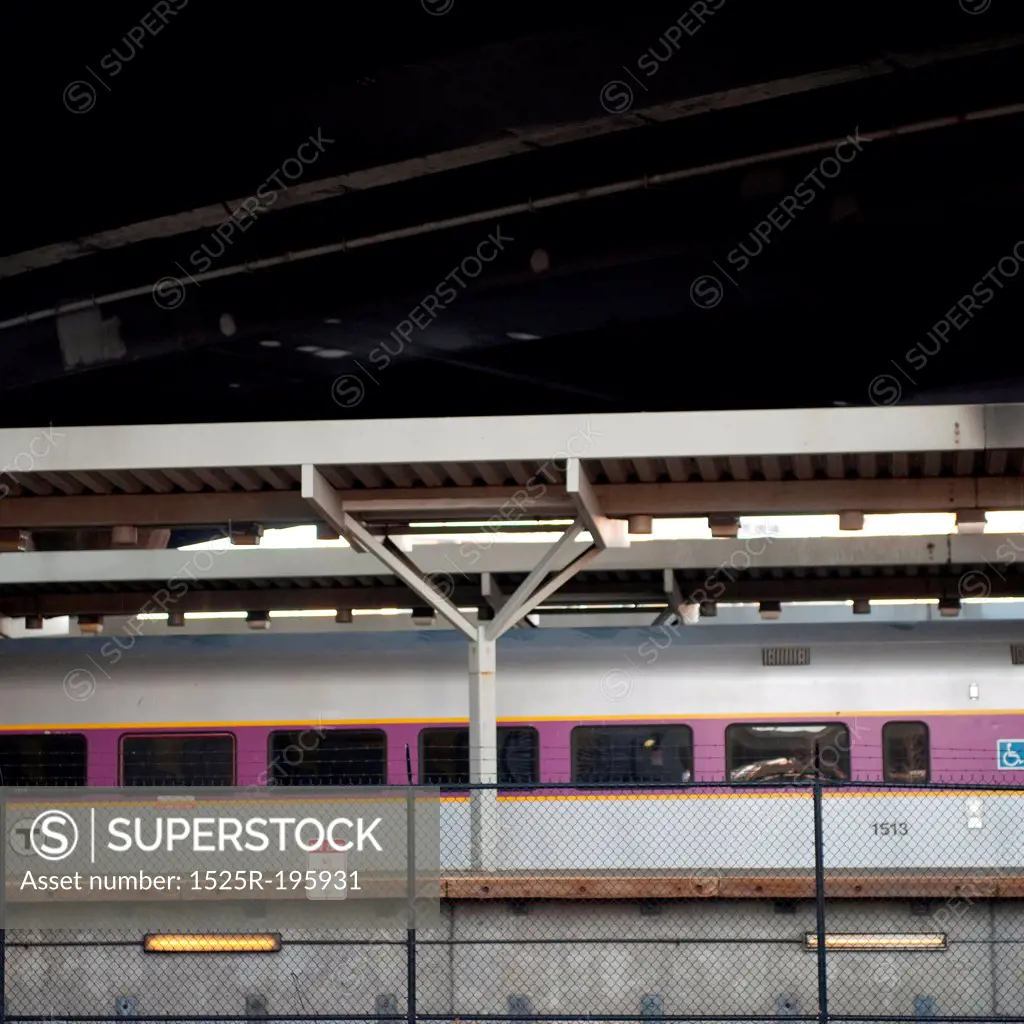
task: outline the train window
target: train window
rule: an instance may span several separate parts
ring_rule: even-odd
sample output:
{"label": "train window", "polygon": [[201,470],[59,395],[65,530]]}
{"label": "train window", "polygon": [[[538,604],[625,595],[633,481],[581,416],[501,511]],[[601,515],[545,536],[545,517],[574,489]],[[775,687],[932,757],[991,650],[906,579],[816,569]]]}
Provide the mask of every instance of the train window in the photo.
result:
{"label": "train window", "polygon": [[733,724],[726,728],[726,764],[728,780],[740,782],[769,781],[791,781],[799,779],[818,779],[841,781],[850,779],[850,739],[847,727],[840,724]]}
{"label": "train window", "polygon": [[0,786],[85,786],[87,781],[86,756],[86,737],[80,734],[0,734]]}
{"label": "train window", "polygon": [[230,734],[191,733],[187,734],[129,734],[121,738],[121,785],[197,786],[208,785],[233,785],[235,781],[235,737]]}
{"label": "train window", "polygon": [[692,730],[687,725],[647,726],[618,725],[614,726],[579,726],[571,734],[573,781],[591,784],[624,784],[690,782],[693,774],[693,749]]}
{"label": "train window", "polygon": [[279,731],[271,734],[269,748],[270,762],[268,776],[271,784],[282,785],[385,785],[387,780],[386,733],[382,730],[334,730]]}
{"label": "train window", "polygon": [[[420,783],[432,785],[467,785],[469,781],[469,728],[429,728],[421,730],[419,739]],[[497,727],[498,756],[498,783],[505,785],[534,783],[539,779],[539,746],[537,730],[531,727]]]}
{"label": "train window", "polygon": [[883,775],[885,781],[916,783],[929,781],[930,749],[928,726],[922,722],[893,722],[885,723],[882,732],[883,760]]}

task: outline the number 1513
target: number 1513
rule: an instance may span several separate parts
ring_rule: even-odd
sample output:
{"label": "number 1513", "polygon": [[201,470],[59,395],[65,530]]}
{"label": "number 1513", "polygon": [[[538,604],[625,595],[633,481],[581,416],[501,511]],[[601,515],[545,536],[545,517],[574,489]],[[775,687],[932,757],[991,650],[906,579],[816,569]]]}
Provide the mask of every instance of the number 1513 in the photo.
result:
{"label": "number 1513", "polygon": [[909,827],[907,822],[900,822],[885,822],[875,823],[872,827],[873,834],[877,836],[906,836],[909,832]]}

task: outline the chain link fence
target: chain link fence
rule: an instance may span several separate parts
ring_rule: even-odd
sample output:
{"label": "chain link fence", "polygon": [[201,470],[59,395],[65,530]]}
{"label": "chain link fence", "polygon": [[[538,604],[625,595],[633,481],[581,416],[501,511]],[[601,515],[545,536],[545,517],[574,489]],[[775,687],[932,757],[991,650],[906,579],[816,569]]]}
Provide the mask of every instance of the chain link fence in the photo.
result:
{"label": "chain link fence", "polygon": [[[994,786],[814,783],[707,784],[665,787],[465,786],[444,790],[441,809],[442,923],[432,928],[286,931],[268,952],[146,953],[141,931],[6,932],[1,960],[6,1020],[404,1020],[413,1021],[544,1020],[915,1020],[1024,1021],[1024,846],[1017,836],[1024,817],[1024,790]],[[250,931],[273,932],[273,920],[256,915]]]}

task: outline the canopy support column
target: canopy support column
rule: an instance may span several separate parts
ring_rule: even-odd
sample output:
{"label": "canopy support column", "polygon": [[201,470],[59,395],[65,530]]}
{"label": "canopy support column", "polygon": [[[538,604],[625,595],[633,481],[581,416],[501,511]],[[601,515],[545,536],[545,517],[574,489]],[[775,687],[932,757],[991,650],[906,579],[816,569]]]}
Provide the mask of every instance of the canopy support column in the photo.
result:
{"label": "canopy support column", "polygon": [[497,757],[496,641],[487,639],[485,626],[480,626],[477,638],[469,642],[469,731],[471,846],[471,865],[477,870],[495,867],[500,829],[497,794],[498,769]]}

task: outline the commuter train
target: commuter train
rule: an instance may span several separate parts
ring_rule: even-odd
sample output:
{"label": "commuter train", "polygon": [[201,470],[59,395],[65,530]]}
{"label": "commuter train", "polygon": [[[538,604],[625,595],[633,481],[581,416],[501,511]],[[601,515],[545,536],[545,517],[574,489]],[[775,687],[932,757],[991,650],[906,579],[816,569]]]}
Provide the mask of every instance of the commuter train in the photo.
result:
{"label": "commuter train", "polygon": [[[436,961],[420,985],[419,1013],[521,1015],[525,998],[535,1014],[637,1014],[664,977],[647,946],[613,954],[599,945],[572,947],[572,963],[530,959],[564,954],[516,944],[517,937],[598,937],[636,931],[612,884],[597,904],[563,891],[525,918],[510,916],[487,893],[530,898],[529,883],[553,877],[581,881],[627,879],[636,900],[646,877],[685,879],[670,896],[716,895],[701,879],[810,877],[814,864],[814,817],[809,781],[822,780],[826,870],[895,881],[860,903],[837,889],[832,928],[900,934],[939,928],[885,902],[914,896],[913,876],[1024,880],[1017,833],[1024,808],[1024,701],[1024,648],[1012,623],[936,622],[904,627],[860,622],[846,625],[512,631],[498,643],[497,680],[499,790],[485,859],[474,846],[469,771],[467,642],[453,632],[172,637],[159,625],[110,652],[109,639],[30,639],[0,647],[0,767],[4,785],[150,786],[170,794],[202,785],[430,785],[440,787],[441,877],[470,887],[445,902],[452,919],[447,935],[471,943]],[[286,936],[282,949],[256,967],[246,954],[162,966],[144,958],[137,935],[8,932],[7,980],[9,1014],[121,1013],[127,996],[140,1014],[254,1014],[250,1004],[275,1014],[372,1014],[404,988],[404,960],[374,950],[330,945],[330,934]],[[738,916],[725,890],[684,915],[681,902],[644,926],[644,935],[774,936],[757,979],[734,991],[735,946],[679,947],[670,968],[694,980],[663,999],[663,1013],[774,1014],[815,1005],[815,972],[803,939],[813,928],[813,904],[800,889],[795,916],[780,916],[751,889]],[[919,953],[855,953],[899,964],[898,983],[867,995],[852,976],[845,1005],[840,971],[832,1006],[840,1012],[911,1013],[921,992],[938,992],[939,1008],[985,1015],[994,1009],[962,981],[957,943],[994,926],[969,897],[962,913],[941,925],[947,967]],[[486,935],[503,939],[504,970],[490,972],[471,944]],[[971,976],[1005,969],[969,952]],[[1017,992],[1010,974],[999,991]]]}
{"label": "commuter train", "polygon": [[[1024,777],[1024,710],[1016,707],[1024,678],[1024,653],[1007,624],[940,622],[900,630],[883,626],[778,628],[518,631],[501,640],[496,681],[498,716],[496,763],[502,811],[520,835],[552,831],[540,822],[572,801],[572,819],[599,836],[610,812],[608,799],[657,799],[662,824],[711,812],[708,800],[747,800],[752,786],[798,829],[807,827],[802,805],[792,805],[768,784],[814,781],[845,784],[838,797],[860,782],[876,795],[872,817],[899,822],[910,794],[890,787],[962,783],[1015,787]],[[204,785],[435,785],[441,787],[446,818],[443,863],[453,869],[467,867],[466,807],[470,767],[466,649],[461,635],[440,632],[229,637],[142,637],[110,659],[96,640],[33,640],[5,647],[1,680],[0,771],[7,786],[57,785],[194,787]],[[499,867],[612,867],[624,853],[607,848],[590,852],[590,839],[558,854],[541,842],[506,852]],[[758,843],[720,849],[721,867],[771,866],[781,855],[768,835]],[[883,866],[906,855],[891,844],[851,842],[844,855],[850,867]],[[970,839],[973,856],[999,868],[1011,856],[993,827]],[[617,866],[683,867],[688,853],[647,851],[647,862]],[[929,851],[929,866],[961,863],[958,843]],[[952,813],[949,794],[916,795]]]}
{"label": "commuter train", "polygon": [[[517,631],[500,641],[497,679],[499,782],[510,788],[541,784],[628,786],[770,781],[975,782],[1014,784],[1022,778],[1024,710],[1015,708],[1024,676],[1013,627],[997,623],[929,623],[902,630],[875,626],[778,628],[690,629]],[[375,634],[142,637],[104,657],[107,639],[36,640],[5,644],[0,655],[0,770],[6,785],[436,784],[451,790],[469,781],[466,643],[452,632]],[[649,641],[663,634],[660,650]]]}

